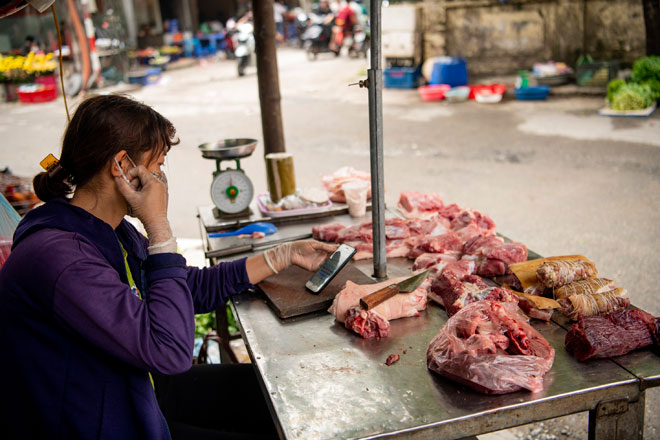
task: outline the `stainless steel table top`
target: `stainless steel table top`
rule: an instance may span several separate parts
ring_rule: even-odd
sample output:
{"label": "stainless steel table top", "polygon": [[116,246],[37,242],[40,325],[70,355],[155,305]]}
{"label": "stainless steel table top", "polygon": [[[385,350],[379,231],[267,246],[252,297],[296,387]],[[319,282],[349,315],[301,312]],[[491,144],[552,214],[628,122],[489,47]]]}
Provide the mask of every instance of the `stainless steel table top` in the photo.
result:
{"label": "stainless steel table top", "polygon": [[[637,400],[640,390],[635,376],[611,360],[597,360],[586,363],[578,363],[563,348],[565,330],[555,323],[534,322],[534,327],[556,348],[554,367],[545,377],[545,390],[535,394],[525,391],[499,396],[487,396],[451,382],[426,369],[426,350],[429,343],[447,319],[445,311],[432,303],[419,317],[393,320],[390,336],[381,340],[365,340],[336,323],[332,314],[318,313],[284,321],[277,318],[258,293],[235,297],[234,304],[240,328],[260,377],[282,436],[291,439],[314,438],[362,438],[396,434],[424,438],[459,438],[595,408],[599,401],[615,399]],[[401,273],[409,273],[408,262],[401,258],[389,261],[391,276]],[[391,353],[401,354],[401,360],[389,367],[383,363]],[[366,261],[366,274],[371,268]]]}

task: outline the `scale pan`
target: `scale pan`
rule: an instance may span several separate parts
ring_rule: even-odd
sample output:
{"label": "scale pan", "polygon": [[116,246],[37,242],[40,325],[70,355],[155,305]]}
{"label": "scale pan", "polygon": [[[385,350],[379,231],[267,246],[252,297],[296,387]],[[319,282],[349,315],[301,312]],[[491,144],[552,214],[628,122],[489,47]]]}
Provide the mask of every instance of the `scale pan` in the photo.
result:
{"label": "scale pan", "polygon": [[226,139],[210,143],[205,143],[198,146],[201,151],[204,158],[213,159],[235,159],[250,156],[256,147],[257,141],[258,140],[246,138],[240,138],[236,139]]}

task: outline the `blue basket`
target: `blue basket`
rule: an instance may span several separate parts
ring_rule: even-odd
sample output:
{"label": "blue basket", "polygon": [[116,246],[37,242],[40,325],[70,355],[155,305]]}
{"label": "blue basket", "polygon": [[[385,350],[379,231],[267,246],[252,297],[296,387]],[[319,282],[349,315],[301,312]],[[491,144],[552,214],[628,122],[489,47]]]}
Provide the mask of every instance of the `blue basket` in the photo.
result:
{"label": "blue basket", "polygon": [[515,91],[516,98],[519,100],[545,100],[548,95],[550,90],[550,86],[546,85],[541,85],[534,87],[516,88]]}
{"label": "blue basket", "polygon": [[384,72],[384,82],[385,88],[402,89],[413,89],[417,87],[420,75],[420,67],[392,67],[390,68],[386,68]]}
{"label": "blue basket", "polygon": [[439,57],[437,61],[434,63],[429,84],[433,85],[438,84],[447,84],[453,87],[468,85],[468,78],[466,62],[463,58],[451,57]]}

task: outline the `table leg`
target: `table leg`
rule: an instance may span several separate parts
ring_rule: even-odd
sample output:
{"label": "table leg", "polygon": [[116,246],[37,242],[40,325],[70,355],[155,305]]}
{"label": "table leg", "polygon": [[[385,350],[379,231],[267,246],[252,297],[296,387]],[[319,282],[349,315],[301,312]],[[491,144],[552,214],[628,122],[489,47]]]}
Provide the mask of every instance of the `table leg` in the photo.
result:
{"label": "table leg", "polygon": [[645,392],[641,392],[637,401],[631,402],[625,399],[603,402],[599,403],[594,410],[589,411],[589,440],[604,440],[602,439],[614,440],[643,439],[644,418],[645,404]]}

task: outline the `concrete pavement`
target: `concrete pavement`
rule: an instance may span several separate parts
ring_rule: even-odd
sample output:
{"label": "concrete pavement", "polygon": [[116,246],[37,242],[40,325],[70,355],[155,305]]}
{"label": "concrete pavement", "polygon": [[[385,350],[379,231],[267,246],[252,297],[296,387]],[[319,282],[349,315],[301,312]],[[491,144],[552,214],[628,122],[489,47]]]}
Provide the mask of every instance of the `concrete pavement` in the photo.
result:
{"label": "concrete pavement", "polygon": [[[384,90],[386,203],[394,207],[401,190],[436,191],[446,200],[487,213],[497,222],[498,230],[543,255],[584,254],[597,263],[600,273],[628,289],[634,304],[660,316],[654,273],[660,261],[656,251],[660,242],[660,112],[647,119],[611,119],[595,115],[603,104],[602,97],[552,98],[541,103],[510,100],[497,104],[422,102],[416,91]],[[253,137],[260,140],[257,151],[242,163],[259,193],[266,190],[257,85],[254,66],[244,78],[237,78],[235,62],[219,61],[188,69],[165,73],[160,84],[141,89],[133,95],[171,119],[182,141],[168,156],[167,172],[170,183],[170,218],[177,237],[199,238],[195,207],[210,203],[209,188],[215,163],[201,158],[196,145],[225,137]],[[284,49],[279,51],[280,78],[287,150],[294,153],[297,183],[303,187],[320,186],[320,176],[344,165],[369,170],[369,145],[367,91],[345,85],[366,77],[366,61],[327,57],[311,63],[300,50]],[[49,151],[59,156],[59,146],[66,121],[61,101],[38,105],[0,104],[0,166],[9,165],[16,174],[31,175],[39,171],[39,162]],[[660,419],[647,411],[647,438],[657,438]],[[647,396],[647,408],[657,407],[659,394],[651,390]],[[587,423],[582,415],[583,426],[572,438],[582,438]]]}

